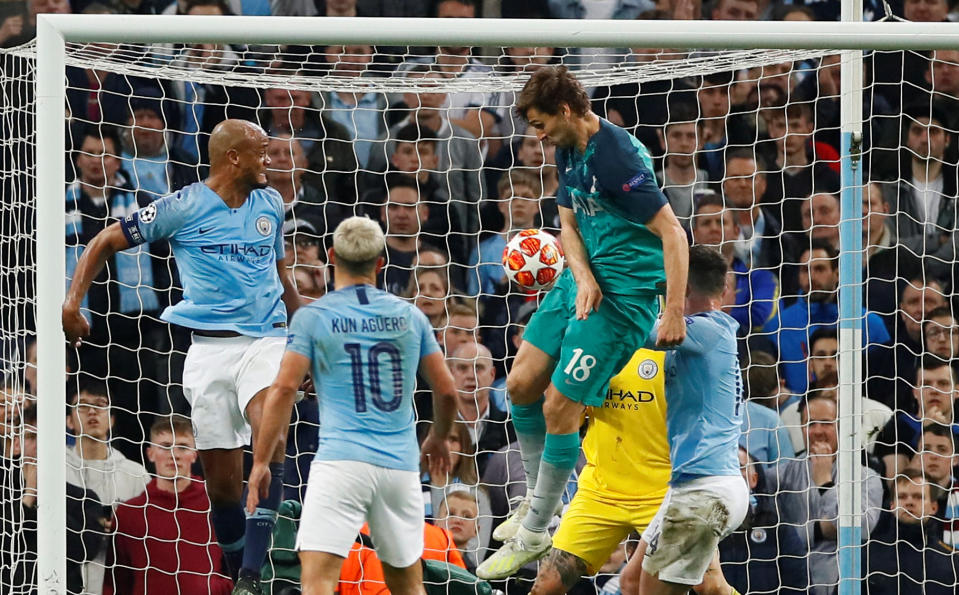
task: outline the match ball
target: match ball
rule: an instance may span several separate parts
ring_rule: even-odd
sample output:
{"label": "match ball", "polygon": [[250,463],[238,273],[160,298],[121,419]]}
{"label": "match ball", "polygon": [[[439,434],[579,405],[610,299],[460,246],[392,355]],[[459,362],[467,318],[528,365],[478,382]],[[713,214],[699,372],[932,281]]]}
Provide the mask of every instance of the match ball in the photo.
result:
{"label": "match ball", "polygon": [[557,239],[549,233],[540,229],[526,229],[516,234],[508,243],[503,252],[502,261],[507,277],[522,288],[532,290],[539,290],[549,288],[564,269],[565,259],[562,249]]}

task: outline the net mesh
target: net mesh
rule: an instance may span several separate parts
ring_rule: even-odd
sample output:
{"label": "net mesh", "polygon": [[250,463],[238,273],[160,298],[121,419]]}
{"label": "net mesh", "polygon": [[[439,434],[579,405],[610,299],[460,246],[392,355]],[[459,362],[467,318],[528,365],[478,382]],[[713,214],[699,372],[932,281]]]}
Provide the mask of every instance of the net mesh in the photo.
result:
{"label": "net mesh", "polygon": [[[718,245],[734,266],[725,310],[740,322],[740,348],[747,393],[744,472],[755,493],[747,523],[720,545],[726,578],[742,592],[831,591],[837,585],[835,451],[837,260],[839,209],[839,54],[834,51],[635,51],[529,48],[438,55],[413,48],[67,45],[66,274],[97,231],[157,198],[206,177],[208,133],[225,117],[259,122],[271,137],[269,182],[287,202],[286,232],[295,281],[304,301],[321,297],[331,279],[324,257],[335,224],[354,213],[381,220],[390,242],[381,286],[412,301],[428,316],[451,362],[460,346],[478,340],[492,352],[491,372],[472,356],[461,382],[460,417],[454,444],[459,460],[450,483],[424,477],[424,516],[450,529],[470,568],[496,548],[489,535],[526,490],[503,381],[537,297],[509,284],[498,261],[507,237],[526,226],[557,230],[555,154],[509,109],[530,71],[545,63],[568,63],[593,96],[593,110],[636,135],[649,149],[668,200],[694,242]],[[863,568],[875,589],[911,584],[949,591],[958,580],[954,559],[959,497],[953,494],[953,359],[959,346],[953,309],[957,181],[956,104],[959,99],[959,53],[878,52],[867,55],[864,83],[864,347],[863,483],[864,521]],[[147,576],[167,592],[213,592],[227,580],[209,523],[184,500],[163,500],[161,461],[178,452],[149,431],[153,422],[189,412],[180,381],[190,334],[158,320],[163,307],[181,298],[176,266],[167,245],[156,243],[119,253],[92,287],[83,307],[94,331],[82,349],[69,357],[71,406],[67,411],[68,482],[68,578],[72,589],[98,593],[111,584],[120,591]],[[2,52],[0,268],[4,394],[0,495],[4,507],[0,585],[5,593],[29,593],[35,580],[35,529],[30,502],[35,362],[33,80],[36,48],[30,45]],[[301,501],[320,423],[315,398],[298,403],[289,443],[284,498]],[[274,593],[297,579],[292,537],[299,508],[291,502],[283,512],[266,577]],[[623,556],[621,547],[584,587],[615,593]],[[346,590],[377,577],[362,553],[343,584]],[[427,393],[417,393],[417,419],[424,428],[432,417]],[[501,588],[516,593],[530,589],[533,567]],[[608,398],[623,400],[636,387],[615,385]],[[904,504],[914,493],[930,514]]]}

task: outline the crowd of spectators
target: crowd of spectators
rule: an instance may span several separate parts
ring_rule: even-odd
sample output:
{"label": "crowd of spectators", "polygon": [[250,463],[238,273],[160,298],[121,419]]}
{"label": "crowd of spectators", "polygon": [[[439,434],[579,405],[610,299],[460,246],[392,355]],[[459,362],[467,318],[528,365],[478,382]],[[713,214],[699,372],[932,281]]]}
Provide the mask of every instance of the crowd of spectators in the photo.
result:
{"label": "crowd of spectators", "polygon": [[[432,322],[456,382],[459,420],[448,439],[455,462],[448,477],[423,476],[424,528],[437,558],[472,570],[497,544],[489,537],[526,489],[503,379],[537,300],[508,281],[499,259],[512,234],[529,226],[558,230],[555,154],[511,108],[514,92],[449,91],[443,81],[524,73],[550,63],[579,67],[682,60],[691,53],[674,49],[391,47],[355,46],[281,47],[264,72],[355,80],[351,87],[320,91],[139,76],[68,66],[66,225],[67,276],[87,242],[110,222],[206,176],[208,133],[226,117],[258,122],[270,135],[268,181],[284,198],[286,253],[305,304],[328,291],[327,246],[338,221],[362,213],[383,224],[387,246],[380,287],[412,301]],[[658,181],[693,243],[717,246],[731,267],[725,310],[740,323],[740,352],[747,399],[740,462],[753,499],[744,525],[720,545],[726,578],[740,591],[831,593],[837,585],[839,350],[839,56],[641,83],[592,88],[593,111],[637,135],[654,157]],[[959,333],[954,312],[957,251],[959,52],[868,52],[864,71],[863,220],[862,365],[862,520],[864,587],[870,593],[953,592],[959,573],[959,482],[956,478]],[[230,589],[213,532],[184,399],[178,388],[188,333],[159,321],[161,309],[180,298],[176,268],[167,244],[159,242],[118,253],[85,302],[93,335],[67,359],[72,388],[66,410],[71,593],[227,593]],[[547,0],[28,0],[0,3],[0,45],[10,47],[32,39],[38,13],[450,17],[767,20],[837,20],[839,3],[810,0],[780,4],[763,0]],[[17,351],[26,365],[0,385],[0,481],[5,489],[0,584],[23,582],[36,560],[10,539],[35,530],[35,344],[28,342]],[[270,48],[200,44],[148,47],[175,68],[250,74]],[[285,497],[301,500],[320,421],[313,397],[298,402],[289,441]],[[889,5],[866,1],[864,18],[939,22],[959,17],[948,0],[907,0]],[[363,591],[376,563],[359,537],[340,589]],[[368,90],[361,79],[387,76],[414,80],[418,92],[384,93]],[[616,593],[619,581],[583,580],[576,591]],[[424,390],[416,399],[418,423],[429,424],[431,405]],[[522,581],[506,586],[513,593],[530,587]],[[616,574],[621,558],[603,568]],[[576,491],[575,473],[566,500]]]}

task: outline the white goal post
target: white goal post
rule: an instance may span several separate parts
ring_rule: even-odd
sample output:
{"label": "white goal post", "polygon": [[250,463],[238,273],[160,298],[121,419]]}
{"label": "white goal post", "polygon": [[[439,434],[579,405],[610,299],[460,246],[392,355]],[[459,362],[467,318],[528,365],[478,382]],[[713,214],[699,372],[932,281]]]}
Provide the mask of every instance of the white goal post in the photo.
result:
{"label": "white goal post", "polygon": [[[862,173],[858,166],[857,149],[862,128],[862,50],[916,50],[959,49],[959,23],[858,22],[788,22],[643,21],[452,19],[360,19],[281,17],[212,17],[77,15],[37,15],[36,122],[37,225],[36,230],[36,316],[38,347],[38,577],[40,594],[65,594],[66,530],[63,425],[64,381],[56,371],[65,369],[60,309],[65,289],[65,256],[63,251],[65,155],[64,123],[66,43],[195,43],[432,45],[756,49],[842,49],[842,186],[840,228],[840,400],[839,508],[840,594],[858,593],[861,574],[859,565],[861,504],[859,479],[861,390],[862,274],[860,263],[862,248]],[[854,14],[854,5],[843,5],[844,16]]]}

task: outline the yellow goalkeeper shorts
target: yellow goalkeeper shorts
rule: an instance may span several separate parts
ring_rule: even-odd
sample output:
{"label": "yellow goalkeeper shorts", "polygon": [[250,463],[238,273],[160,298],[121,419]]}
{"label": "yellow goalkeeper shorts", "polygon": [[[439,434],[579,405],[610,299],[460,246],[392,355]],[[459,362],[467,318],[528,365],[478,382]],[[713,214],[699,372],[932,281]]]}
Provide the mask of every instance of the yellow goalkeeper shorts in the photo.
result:
{"label": "yellow goalkeeper shorts", "polygon": [[573,500],[563,515],[560,526],[553,537],[553,547],[574,555],[585,561],[591,573],[596,572],[606,561],[623,540],[635,529],[641,534],[656,515],[661,504],[661,500],[654,500],[647,502],[624,502],[613,504],[606,500],[601,500],[594,494],[580,490],[576,494]]}

